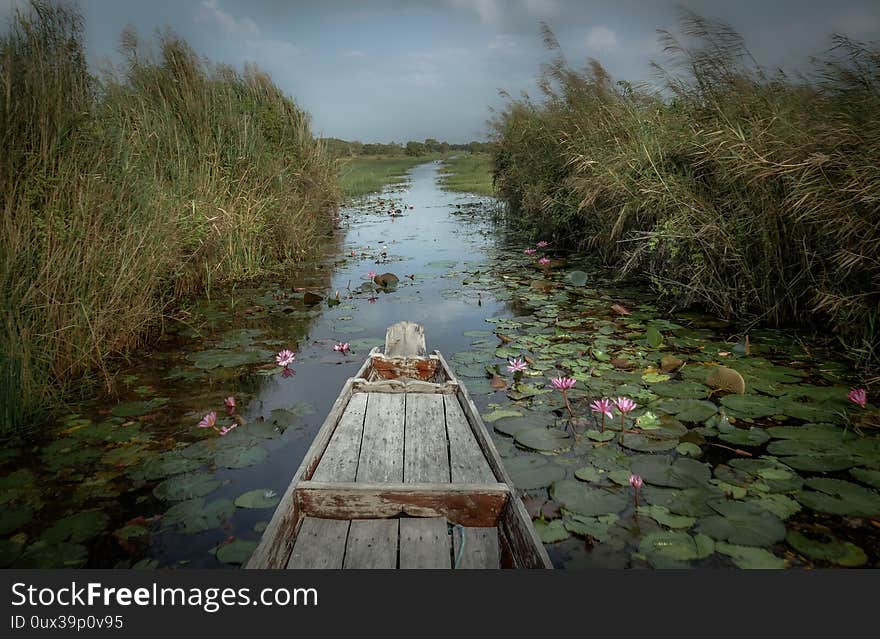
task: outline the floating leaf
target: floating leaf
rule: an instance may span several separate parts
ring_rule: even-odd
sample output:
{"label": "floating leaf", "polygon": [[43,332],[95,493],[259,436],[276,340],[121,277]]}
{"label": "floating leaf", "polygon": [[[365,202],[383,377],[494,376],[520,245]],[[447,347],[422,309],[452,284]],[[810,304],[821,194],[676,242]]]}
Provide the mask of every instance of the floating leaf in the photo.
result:
{"label": "floating leaf", "polygon": [[217,549],[216,556],[219,561],[230,564],[244,564],[250,558],[257,546],[259,542],[242,540],[237,539],[229,543],[223,545]]}
{"label": "floating leaf", "polygon": [[170,501],[179,501],[204,496],[221,486],[223,482],[215,479],[209,473],[190,473],[168,478],[156,486],[153,491],[154,496],[159,499]]}
{"label": "floating leaf", "polygon": [[621,493],[614,493],[600,489],[588,488],[582,483],[575,480],[561,480],[554,483],[551,489],[551,496],[569,511],[587,516],[592,516],[617,513],[625,509],[629,498]]}
{"label": "floating leaf", "polygon": [[645,482],[659,486],[678,488],[683,488],[705,484],[710,479],[711,475],[709,466],[695,460],[684,458],[674,460],[665,456],[642,455],[634,458],[631,463],[632,472],[641,476]]}
{"label": "floating leaf", "polygon": [[705,382],[711,387],[718,390],[741,395],[745,393],[745,382],[741,374],[730,368],[722,366],[716,366],[711,369]]}
{"label": "floating leaf", "polygon": [[756,418],[765,417],[778,414],[780,410],[779,400],[775,398],[771,397],[756,395],[728,395],[721,399],[722,405],[727,408],[732,416],[742,418]]}
{"label": "floating leaf", "polygon": [[647,343],[653,348],[656,349],[661,347],[663,343],[663,337],[659,330],[653,326],[649,326],[646,331],[645,335]]}
{"label": "floating leaf", "polygon": [[228,499],[215,500],[205,505],[205,498],[197,498],[178,503],[171,507],[164,515],[162,519],[163,526],[174,528],[180,532],[192,534],[219,528],[223,522],[231,517],[235,510],[234,504]]}
{"label": "floating leaf", "polygon": [[533,428],[516,431],[514,438],[517,444],[534,450],[545,451],[555,451],[564,449],[570,446],[570,437],[567,433],[555,428]]}
{"label": "floating leaf", "polygon": [[[598,482],[602,479],[599,473],[593,466],[585,466],[575,471],[574,475],[578,479],[585,482]],[[563,478],[561,477],[557,479]]]}
{"label": "floating leaf", "polygon": [[570,537],[570,533],[565,526],[561,519],[556,519],[549,522],[541,520],[537,520],[533,522],[534,528],[542,542],[546,544],[550,544],[565,540]]}
{"label": "floating leaf", "polygon": [[588,280],[587,273],[579,270],[569,271],[565,279],[570,283],[576,286],[585,286]]}
{"label": "floating leaf", "polygon": [[728,443],[741,446],[751,446],[756,447],[765,444],[770,438],[766,431],[762,428],[758,427],[752,427],[748,429],[736,428],[719,434],[719,439]]}
{"label": "floating leaf", "polygon": [[747,546],[769,546],[785,538],[785,526],[777,516],[754,504],[727,500],[714,500],[708,504],[719,514],[702,518],[698,523],[697,530],[717,540],[725,540],[735,544]]}
{"label": "floating leaf", "polygon": [[223,467],[233,469],[246,467],[256,465],[264,461],[268,456],[268,451],[261,446],[257,446],[250,444],[235,446],[222,449],[215,455],[215,464],[219,467]]}
{"label": "floating leaf", "polygon": [[777,557],[768,551],[762,548],[730,544],[720,541],[715,543],[715,550],[719,553],[729,556],[737,567],[744,569],[781,569],[785,567],[785,563],[783,559]]}
{"label": "floating leaf", "polygon": [[168,403],[169,399],[162,397],[158,397],[147,401],[133,401],[117,405],[110,411],[114,416],[123,417],[138,416],[153,412]]}
{"label": "floating leaf", "polygon": [[274,491],[267,489],[257,489],[246,492],[235,499],[234,503],[238,508],[258,509],[275,507],[280,501],[280,497]]}
{"label": "floating leaf", "polygon": [[496,409],[490,413],[482,415],[483,422],[491,423],[501,419],[513,417],[522,417],[523,413],[513,410]]}
{"label": "floating leaf", "polygon": [[650,533],[643,538],[639,546],[639,552],[647,557],[649,562],[656,568],[679,567],[679,562],[685,562],[706,557],[714,551],[714,545],[711,539],[701,537],[699,540],[685,532],[677,531],[664,531]]}
{"label": "floating leaf", "polygon": [[598,442],[606,442],[611,440],[615,438],[615,434],[612,430],[607,430],[603,432],[599,430],[592,429],[585,431],[585,434],[590,440]]}
{"label": "floating leaf", "polygon": [[813,477],[806,480],[805,485],[813,490],[802,490],[796,496],[797,500],[805,506],[817,511],[846,516],[858,516],[871,517],[880,515],[880,496],[877,492],[843,480]]}
{"label": "floating leaf", "polygon": [[550,486],[553,482],[565,478],[565,469],[555,464],[551,464],[545,457],[533,455],[509,458],[504,461],[504,466],[517,488],[523,490],[531,490]]}
{"label": "floating leaf", "polygon": [[697,520],[692,517],[674,515],[666,507],[655,505],[649,506],[640,506],[638,510],[639,514],[643,514],[649,516],[662,525],[675,529],[689,529]]}
{"label": "floating leaf", "polygon": [[825,561],[847,567],[858,567],[867,563],[868,559],[865,553],[861,548],[850,542],[840,540],[832,536],[828,542],[823,542],[812,539],[795,530],[789,530],[785,541],[799,552],[815,560]]}
{"label": "floating leaf", "polygon": [[107,526],[109,519],[104,513],[95,511],[82,511],[59,520],[41,535],[41,539],[53,544],[64,542],[80,543],[89,540],[103,532]]}

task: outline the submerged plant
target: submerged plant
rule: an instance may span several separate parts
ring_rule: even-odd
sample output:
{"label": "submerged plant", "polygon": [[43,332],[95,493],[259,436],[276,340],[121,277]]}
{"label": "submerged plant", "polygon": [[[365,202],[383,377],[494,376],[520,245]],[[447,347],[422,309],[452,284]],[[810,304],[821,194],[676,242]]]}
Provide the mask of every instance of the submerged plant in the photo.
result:
{"label": "submerged plant", "polygon": [[613,418],[613,415],[611,411],[612,403],[610,399],[605,398],[593,401],[590,405],[592,412],[597,413],[601,415],[601,432],[605,432],[605,417]]}

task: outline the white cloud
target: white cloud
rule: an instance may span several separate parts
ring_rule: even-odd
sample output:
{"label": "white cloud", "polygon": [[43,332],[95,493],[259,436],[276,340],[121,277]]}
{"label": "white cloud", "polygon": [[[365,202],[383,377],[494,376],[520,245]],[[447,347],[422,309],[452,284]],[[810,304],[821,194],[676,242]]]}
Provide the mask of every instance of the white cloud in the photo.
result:
{"label": "white cloud", "polygon": [[614,31],[604,26],[599,26],[593,28],[588,31],[586,39],[586,43],[589,48],[604,51],[616,48],[618,45],[618,40]]}
{"label": "white cloud", "polygon": [[491,39],[487,45],[488,49],[505,52],[510,52],[516,48],[516,40],[509,34],[497,34]]}
{"label": "white cloud", "polygon": [[237,36],[260,36],[260,31],[253,19],[246,17],[237,19],[222,9],[219,4],[218,0],[203,0],[198,17],[201,21],[208,22],[212,22],[224,30],[227,34]]}

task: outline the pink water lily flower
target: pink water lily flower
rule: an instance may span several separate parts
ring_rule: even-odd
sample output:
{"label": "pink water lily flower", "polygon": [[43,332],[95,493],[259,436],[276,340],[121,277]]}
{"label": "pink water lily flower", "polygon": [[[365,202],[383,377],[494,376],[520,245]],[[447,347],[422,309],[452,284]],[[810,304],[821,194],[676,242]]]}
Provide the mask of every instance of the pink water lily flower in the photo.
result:
{"label": "pink water lily flower", "polygon": [[374,271],[369,271],[366,275],[367,279],[372,280],[376,277],[377,273]]}
{"label": "pink water lily flower", "polygon": [[621,414],[621,439],[625,430],[625,419],[626,415],[637,407],[637,404],[631,399],[627,397],[619,397],[614,400],[614,404]]}
{"label": "pink water lily flower", "polygon": [[531,255],[536,253],[537,251],[536,249],[532,248],[528,248],[524,250],[524,253],[527,255]]}
{"label": "pink water lily flower", "polygon": [[277,353],[276,357],[276,361],[277,365],[286,368],[290,366],[295,360],[295,353],[289,350],[285,349]]}
{"label": "pink water lily flower", "polygon": [[333,347],[334,351],[345,353],[349,351],[350,347],[350,344],[346,342],[337,342]]}
{"label": "pink water lily flower", "polygon": [[216,423],[216,412],[212,411],[205,415],[198,424],[198,428],[213,428]]}
{"label": "pink water lily flower", "polygon": [[540,241],[537,243],[537,247],[541,248],[545,248],[550,244],[546,241]]}
{"label": "pink water lily flower", "polygon": [[569,377],[557,377],[550,380],[553,387],[558,390],[563,391],[569,390],[575,386],[577,380],[573,378]]}
{"label": "pink water lily flower", "polygon": [[636,474],[632,474],[629,478],[629,484],[633,487],[634,491],[634,504],[636,509],[638,509],[639,503],[639,492],[643,484],[643,480],[640,476]]}
{"label": "pink water lily flower", "polygon": [[224,399],[224,404],[226,408],[227,413],[231,415],[235,412],[236,406],[236,401],[234,396],[230,396]]}
{"label": "pink water lily flower", "polygon": [[526,371],[527,365],[523,358],[514,358],[512,359],[508,359],[508,366],[506,367],[508,371],[513,373]]}
{"label": "pink water lily flower", "polygon": [[545,266],[550,264],[551,261],[547,258],[543,257],[538,260],[538,262],[541,266]]}
{"label": "pink water lily flower", "polygon": [[233,430],[238,427],[238,424],[234,422],[230,426],[226,427],[225,426],[220,428],[218,432],[222,436],[224,436]]}
{"label": "pink water lily flower", "polygon": [[609,419],[614,417],[611,411],[612,403],[609,399],[604,398],[602,399],[593,401],[590,405],[592,412],[597,413],[601,415],[601,432],[604,432],[605,426],[605,421],[606,415]]}
{"label": "pink water lily flower", "polygon": [[862,408],[865,408],[867,403],[867,393],[865,389],[858,388],[860,389],[852,389],[847,396],[850,401],[858,405]]}

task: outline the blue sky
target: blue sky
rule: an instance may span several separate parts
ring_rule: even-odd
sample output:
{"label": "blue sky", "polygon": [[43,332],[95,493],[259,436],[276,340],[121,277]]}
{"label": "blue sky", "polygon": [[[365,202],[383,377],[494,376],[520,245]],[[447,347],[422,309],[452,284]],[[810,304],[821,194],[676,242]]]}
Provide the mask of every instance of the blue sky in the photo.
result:
{"label": "blue sky", "polygon": [[[251,61],[270,73],[277,84],[312,114],[315,131],[326,136],[375,141],[435,138],[458,142],[485,137],[489,107],[501,107],[500,88],[516,96],[523,90],[536,95],[535,80],[541,64],[550,58],[541,41],[539,23],[544,20],[553,28],[569,62],[581,67],[589,58],[597,58],[617,78],[640,82],[652,79],[649,63],[666,59],[657,44],[657,28],[675,30],[678,6],[685,6],[707,16],[726,20],[744,36],[751,51],[764,66],[795,69],[830,46],[829,34],[838,31],[864,41],[880,40],[880,3],[875,0],[837,0],[833,3],[810,0],[694,0],[690,2],[614,0],[327,0],[320,2],[281,0],[79,0],[86,22],[85,35],[88,58],[95,66],[116,55],[120,31],[133,25],[143,41],[151,37],[157,28],[170,27],[189,42],[201,56],[238,66]],[[24,0],[0,0],[0,18],[7,19],[14,6],[25,6]]]}

